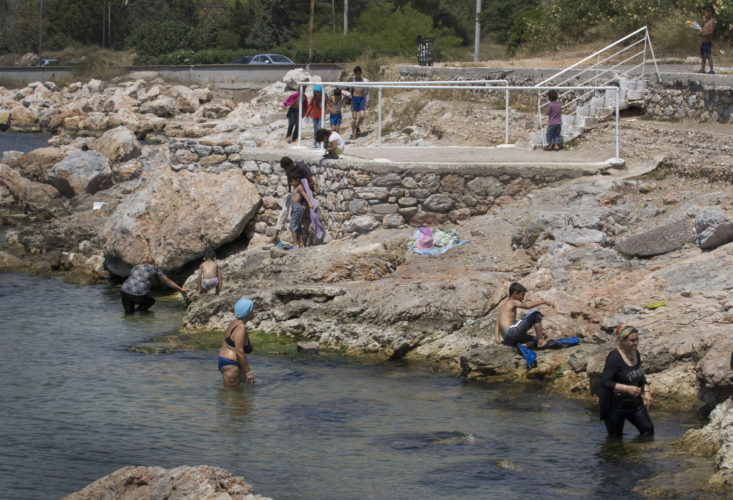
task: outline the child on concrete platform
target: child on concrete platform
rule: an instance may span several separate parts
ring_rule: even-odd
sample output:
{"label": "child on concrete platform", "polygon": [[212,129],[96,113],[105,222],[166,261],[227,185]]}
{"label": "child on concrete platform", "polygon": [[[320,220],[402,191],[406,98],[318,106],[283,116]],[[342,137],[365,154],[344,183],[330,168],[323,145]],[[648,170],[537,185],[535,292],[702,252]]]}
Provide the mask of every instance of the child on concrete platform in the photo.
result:
{"label": "child on concrete platform", "polygon": [[287,143],[290,143],[298,138],[300,117],[304,115],[305,108],[307,107],[307,97],[303,96],[303,108],[301,108],[301,102],[300,92],[296,91],[289,96],[283,103],[283,107],[287,108],[287,112],[288,126],[286,136]]}
{"label": "child on concrete platform", "polygon": [[[314,147],[317,146],[317,141],[315,141],[315,133],[322,128],[323,115],[322,102],[322,95],[323,89],[320,85],[314,87],[312,97],[306,111],[306,116],[310,117],[313,121],[314,139]],[[327,103],[328,101],[328,96],[324,96]]]}
{"label": "child on concrete platform", "polygon": [[345,142],[338,132],[332,131],[325,129],[321,129],[316,132],[316,143],[323,143],[326,150],[324,158],[331,159],[338,159],[345,149]]}
{"label": "child on concrete platform", "polygon": [[342,90],[337,88],[333,93],[333,98],[326,103],[330,114],[330,124],[331,130],[338,133],[342,122],[342,109],[344,102],[344,98],[342,94]]}
{"label": "child on concrete platform", "polygon": [[[515,346],[522,344],[528,347],[543,347],[546,342],[543,336],[543,331],[541,322],[543,315],[536,307],[543,304],[554,307],[553,303],[543,300],[525,303],[526,288],[517,282],[510,285],[508,299],[500,305],[497,320],[495,326],[495,339],[497,343],[502,343],[506,345]],[[531,310],[518,321],[516,319],[516,313],[518,308]],[[536,331],[536,337],[527,333],[533,326]]]}
{"label": "child on concrete platform", "polygon": [[198,270],[198,278],[197,280],[199,293],[202,294],[206,293],[210,290],[216,288],[216,296],[222,291],[223,281],[220,268],[216,262],[216,258],[215,251],[209,247],[205,252],[203,261]]}
{"label": "child on concrete platform", "polygon": [[706,59],[708,60],[710,69],[708,73],[711,74],[715,74],[713,66],[712,49],[712,44],[715,25],[715,21],[713,18],[714,11],[712,5],[706,5],[703,10],[703,15],[705,19],[705,22],[702,28],[698,33],[701,40],[700,52],[701,56],[701,68],[697,73],[705,73],[705,65]]}
{"label": "child on concrete platform", "polygon": [[291,212],[290,229],[294,246],[301,248],[305,248],[305,240],[303,236],[303,231],[301,227],[303,220],[306,206],[313,209],[312,203],[307,194],[300,180],[293,175],[289,179],[290,184],[293,189],[291,196]]}
{"label": "child on concrete platform", "polygon": [[545,151],[558,151],[563,149],[561,132],[562,126],[562,115],[561,106],[558,100],[558,93],[554,90],[549,90],[548,95],[549,103],[547,107],[548,123],[546,134],[546,140],[547,144],[544,148]]}

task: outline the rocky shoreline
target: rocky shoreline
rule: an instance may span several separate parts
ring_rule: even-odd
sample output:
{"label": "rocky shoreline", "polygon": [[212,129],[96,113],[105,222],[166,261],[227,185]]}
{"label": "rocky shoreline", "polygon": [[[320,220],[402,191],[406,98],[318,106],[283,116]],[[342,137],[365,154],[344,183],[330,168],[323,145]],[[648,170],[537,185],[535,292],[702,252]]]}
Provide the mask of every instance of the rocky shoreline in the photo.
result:
{"label": "rocky shoreline", "polygon": [[[727,145],[718,143],[720,132],[693,131],[696,147],[670,149],[659,140],[676,133],[650,123],[627,123],[628,169],[534,184],[522,182],[520,188],[495,193],[481,209],[452,215],[423,202],[406,176],[395,176],[384,190],[386,198],[362,199],[365,208],[395,197],[395,208],[404,218],[362,227],[344,199],[343,223],[328,244],[290,252],[264,243],[281,191],[258,191],[257,184],[282,185],[283,172],[274,160],[255,173],[248,169],[247,149],[283,142],[283,121],[267,119],[287,92],[285,83],[264,90],[255,101],[235,104],[207,90],[136,80],[109,85],[94,81],[62,88],[39,82],[19,91],[0,90],[1,124],[19,130],[55,130],[51,146],[26,154],[6,152],[0,161],[0,206],[5,241],[0,245],[0,271],[65,272],[66,279],[84,284],[123,275],[149,251],[167,272],[186,280],[185,288],[194,290],[192,269],[206,248],[217,247],[226,284],[222,295],[193,296],[181,325],[187,335],[222,329],[231,318],[231,307],[242,294],[254,299],[258,312],[252,327],[274,334],[296,336],[378,359],[406,358],[456,375],[484,381],[538,379],[569,397],[593,398],[616,324],[629,323],[640,329],[640,349],[658,406],[712,411],[710,425],[703,431],[708,447],[693,447],[699,434],[688,434],[679,445],[696,453],[717,454],[710,488],[730,488],[733,480],[733,440],[726,419],[733,396],[732,337],[733,311],[733,194]],[[550,337],[580,336],[580,347],[540,352],[537,365],[529,371],[515,351],[492,342],[497,306],[512,281],[522,281],[531,295],[555,302],[544,320]],[[415,224],[455,228],[468,243],[436,256],[417,255],[406,249]],[[183,138],[211,143],[195,161],[213,162],[198,169],[179,168],[185,148]],[[436,172],[434,182],[462,197],[485,197],[448,172]],[[344,167],[344,190],[374,189],[373,180],[364,181]],[[581,149],[603,141],[600,125],[573,147]],[[318,182],[329,187],[326,171],[321,171]],[[415,204],[400,206],[397,192]],[[708,169],[694,168],[702,156]],[[161,146],[140,140],[167,142]]]}

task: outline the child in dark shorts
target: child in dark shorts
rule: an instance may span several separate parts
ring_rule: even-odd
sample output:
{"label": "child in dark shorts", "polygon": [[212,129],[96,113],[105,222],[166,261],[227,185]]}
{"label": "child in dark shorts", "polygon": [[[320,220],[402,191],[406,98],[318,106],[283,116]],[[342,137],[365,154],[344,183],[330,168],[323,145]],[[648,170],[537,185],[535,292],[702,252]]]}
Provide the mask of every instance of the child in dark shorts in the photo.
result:
{"label": "child in dark shorts", "polygon": [[703,12],[705,22],[702,28],[698,33],[701,38],[700,55],[701,53],[701,67],[698,73],[705,73],[705,65],[706,59],[708,60],[710,69],[709,74],[715,74],[713,67],[712,48],[712,42],[715,25],[715,21],[713,18],[713,8],[710,4],[704,7]]}
{"label": "child in dark shorts", "polygon": [[[535,307],[542,305],[555,306],[550,302],[542,299],[531,302],[525,302],[526,288],[518,283],[512,283],[509,289],[509,295],[507,300],[499,306],[498,316],[495,325],[495,339],[497,343],[502,343],[506,345],[515,346],[522,344],[528,347],[543,347],[545,343],[541,321],[543,316]],[[518,308],[531,310],[520,319],[516,322],[516,313]],[[536,337],[528,333],[533,327],[537,335]]]}
{"label": "child in dark shorts", "polygon": [[290,184],[293,189],[291,196],[290,230],[292,237],[294,246],[301,248],[305,247],[303,232],[301,228],[302,223],[306,206],[313,209],[312,203],[307,194],[300,180],[295,177],[289,177]]}

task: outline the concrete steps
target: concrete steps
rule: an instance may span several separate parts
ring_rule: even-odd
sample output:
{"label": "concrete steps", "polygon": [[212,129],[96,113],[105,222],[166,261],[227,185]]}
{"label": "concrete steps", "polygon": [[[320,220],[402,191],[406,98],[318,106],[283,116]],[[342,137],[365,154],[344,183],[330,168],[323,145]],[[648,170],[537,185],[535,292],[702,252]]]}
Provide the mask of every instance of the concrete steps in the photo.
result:
{"label": "concrete steps", "polygon": [[[563,114],[562,139],[564,143],[571,141],[582,135],[587,129],[609,117],[614,116],[616,108],[616,91],[609,90],[600,95],[593,96],[585,103],[577,105],[573,114]],[[645,84],[644,80],[640,78],[619,78],[619,110],[625,110],[632,104],[643,101]],[[522,147],[533,149],[544,146],[545,134],[544,130],[530,133],[529,143],[520,143]]]}

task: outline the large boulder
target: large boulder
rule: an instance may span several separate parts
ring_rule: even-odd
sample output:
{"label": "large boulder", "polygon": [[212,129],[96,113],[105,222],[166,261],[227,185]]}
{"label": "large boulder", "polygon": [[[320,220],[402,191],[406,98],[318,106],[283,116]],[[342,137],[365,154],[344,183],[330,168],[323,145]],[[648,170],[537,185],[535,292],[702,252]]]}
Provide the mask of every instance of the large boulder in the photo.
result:
{"label": "large boulder", "polygon": [[702,249],[712,249],[733,241],[733,221],[721,210],[714,207],[706,207],[695,217],[692,240]]}
{"label": "large boulder", "polygon": [[143,177],[142,186],[121,204],[107,223],[104,233],[106,241],[104,253],[109,271],[118,276],[126,276],[132,266],[138,264],[148,254],[152,255],[163,270],[175,270],[200,257],[208,247],[218,247],[240,236],[246,224],[254,215],[260,203],[260,197],[255,186],[246,179],[238,169],[218,173],[181,171],[177,173],[165,168]]}
{"label": "large boulder", "polygon": [[684,219],[680,219],[652,230],[641,233],[630,237],[623,240],[618,243],[617,248],[620,252],[626,255],[636,257],[651,257],[664,254],[681,249],[684,245],[690,241],[690,226],[688,220]]}
{"label": "large boulder", "polygon": [[21,105],[19,105],[12,108],[10,112],[10,125],[11,129],[26,131],[36,129],[38,128],[38,114],[32,110]]}
{"label": "large boulder", "polygon": [[140,155],[140,145],[137,139],[131,131],[124,126],[119,126],[106,132],[99,138],[93,141],[91,145],[93,149],[101,153],[113,163],[124,162],[137,157]]}
{"label": "large boulder", "polygon": [[58,147],[46,147],[44,148],[39,148],[29,152],[15,162],[9,162],[11,167],[16,167],[22,176],[36,181],[43,182],[47,180],[49,170],[65,158],[68,155]]}
{"label": "large boulder", "polygon": [[152,101],[146,102],[140,106],[140,111],[143,113],[151,113],[160,117],[172,117],[175,111],[175,102],[173,98],[165,96],[162,96]]}
{"label": "large boulder", "polygon": [[185,113],[194,113],[200,106],[198,94],[188,87],[177,85],[171,88],[169,92],[170,96],[174,99],[176,109],[180,112]]}
{"label": "large boulder", "polygon": [[118,470],[90,484],[81,490],[64,497],[64,500],[121,499],[133,499],[137,498],[160,499],[164,498],[179,499],[189,498],[225,500],[229,499],[246,500],[267,500],[269,498],[253,494],[253,487],[243,479],[221,468],[205,466],[182,466],[171,469],[159,467],[130,466]]}
{"label": "large boulder", "polygon": [[299,88],[296,82],[305,81],[307,82],[312,81],[321,81],[321,78],[318,76],[311,76],[305,69],[301,68],[296,68],[287,72],[283,78],[283,82],[285,83],[287,89],[292,90],[296,90]]}
{"label": "large boulder", "polygon": [[22,206],[30,206],[34,208],[40,207],[46,204],[52,199],[59,197],[59,191],[52,186],[42,183],[32,181],[21,176],[18,172],[3,164],[0,164],[0,185],[5,187],[12,195],[15,202]]}
{"label": "large boulder", "polygon": [[48,176],[49,182],[53,185],[66,197],[73,197],[80,193],[85,192],[91,194],[113,186],[112,172],[109,162],[105,156],[95,151],[78,151],[71,154],[52,168]]}

